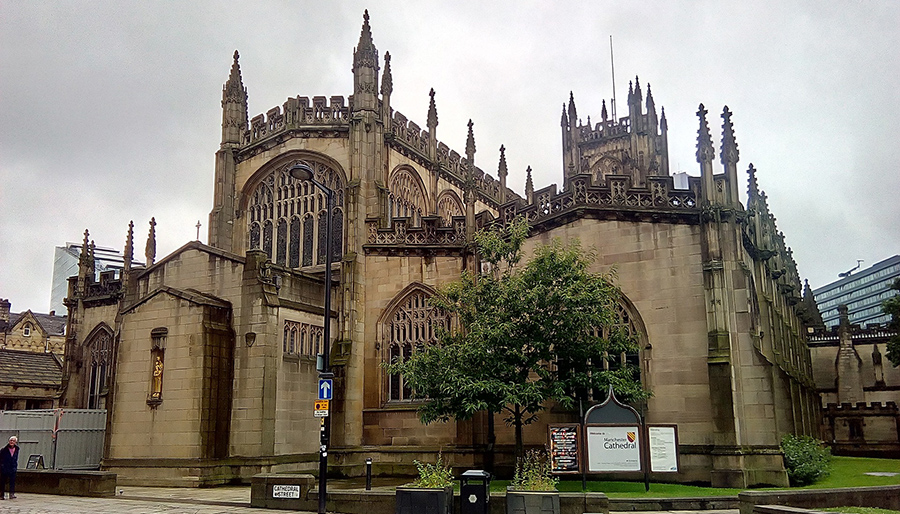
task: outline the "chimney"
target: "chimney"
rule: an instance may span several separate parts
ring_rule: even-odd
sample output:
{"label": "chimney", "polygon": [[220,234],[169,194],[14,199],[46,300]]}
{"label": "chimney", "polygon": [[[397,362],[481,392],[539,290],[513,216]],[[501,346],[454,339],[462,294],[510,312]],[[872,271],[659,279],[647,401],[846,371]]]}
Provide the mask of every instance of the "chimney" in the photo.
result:
{"label": "chimney", "polygon": [[4,299],[0,298],[0,322],[4,322],[8,323],[10,319],[10,312],[11,304],[8,299]]}

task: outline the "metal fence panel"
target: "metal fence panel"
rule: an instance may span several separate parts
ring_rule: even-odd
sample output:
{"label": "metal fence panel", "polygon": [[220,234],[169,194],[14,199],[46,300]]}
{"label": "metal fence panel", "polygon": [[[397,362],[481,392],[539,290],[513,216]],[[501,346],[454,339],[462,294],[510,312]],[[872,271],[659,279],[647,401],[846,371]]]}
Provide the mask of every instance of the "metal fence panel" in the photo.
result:
{"label": "metal fence panel", "polygon": [[[53,410],[0,411],[0,444],[14,434],[18,436],[20,449],[19,468],[25,468],[29,455],[43,454],[45,466],[57,469],[98,469],[101,461],[105,436],[106,410],[97,409]],[[54,441],[54,427],[57,436]]]}

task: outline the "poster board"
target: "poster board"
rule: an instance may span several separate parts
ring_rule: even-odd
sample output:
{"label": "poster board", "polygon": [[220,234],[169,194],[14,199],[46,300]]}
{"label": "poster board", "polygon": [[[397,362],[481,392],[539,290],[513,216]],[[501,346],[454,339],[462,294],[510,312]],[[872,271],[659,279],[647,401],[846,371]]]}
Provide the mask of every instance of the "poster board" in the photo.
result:
{"label": "poster board", "polygon": [[676,425],[659,425],[656,424],[647,426],[648,436],[649,448],[650,471],[656,473],[677,473],[679,469],[678,442]]}
{"label": "poster board", "polygon": [[643,436],[640,424],[587,424],[585,428],[585,434],[587,453],[587,472],[592,473],[617,472],[639,472],[643,470],[641,454],[642,440]]}
{"label": "poster board", "polygon": [[551,472],[555,474],[576,474],[581,472],[582,465],[581,452],[581,425],[576,423],[556,424],[548,426],[549,438],[549,445]]}

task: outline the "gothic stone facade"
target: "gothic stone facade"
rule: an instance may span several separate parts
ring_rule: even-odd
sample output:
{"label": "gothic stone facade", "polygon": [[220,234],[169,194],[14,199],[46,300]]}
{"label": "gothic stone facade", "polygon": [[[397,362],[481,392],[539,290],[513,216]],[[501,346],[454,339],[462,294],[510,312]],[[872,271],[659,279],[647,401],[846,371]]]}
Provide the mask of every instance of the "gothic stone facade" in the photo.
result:
{"label": "gothic stone facade", "polygon": [[[366,16],[352,62],[353,90],[351,97],[294,97],[251,120],[237,54],[223,92],[222,144],[216,155],[214,206],[209,219],[209,246],[194,241],[156,263],[152,223],[145,267],[130,267],[134,244],[129,230],[123,281],[102,287],[85,271],[71,281],[66,401],[72,406],[105,405],[111,412],[105,468],[118,472],[123,483],[201,485],[243,479],[261,471],[312,469],[317,458],[318,422],[312,415],[316,375],[313,357],[323,348],[322,327],[330,322],[336,390],[332,408],[332,471],[358,475],[368,455],[382,472],[410,472],[412,459],[432,458],[439,449],[458,467],[482,466],[487,442],[484,415],[467,422],[421,425],[402,376],[386,376],[382,365],[435,340],[435,327],[449,323],[427,303],[440,287],[480,264],[468,245],[477,228],[525,215],[534,229],[528,247],[556,238],[575,239],[598,250],[597,271],[616,266],[623,293],[620,320],[641,342],[641,354],[626,357],[640,366],[642,379],[655,392],[646,409],[649,422],[678,424],[682,472],[659,478],[737,486],[787,483],[777,444],[783,432],[813,433],[818,424],[797,270],[751,173],[748,206],[738,202],[737,149],[727,108],[723,114],[722,173],[713,172],[714,149],[701,105],[697,156],[701,171],[686,190],[675,189],[668,170],[667,121],[637,82],[630,88],[627,117],[610,119],[605,108],[594,126],[579,123],[573,97],[562,114],[563,185],[534,190],[529,169],[523,198],[508,188],[504,148],[500,149],[497,180],[475,165],[475,138],[471,121],[464,155],[452,150],[437,139],[438,117],[433,91],[424,129],[391,107],[391,55],[379,58]],[[548,422],[573,421],[578,415],[552,408],[525,432],[526,444],[543,445]],[[312,167],[317,180],[335,191],[335,208],[327,213],[324,196],[310,182],[293,179],[287,170],[298,162]],[[326,314],[322,306],[324,256],[334,255],[334,307]],[[498,464],[510,464],[513,436],[498,417]],[[325,239],[325,216],[332,216],[336,237]]]}

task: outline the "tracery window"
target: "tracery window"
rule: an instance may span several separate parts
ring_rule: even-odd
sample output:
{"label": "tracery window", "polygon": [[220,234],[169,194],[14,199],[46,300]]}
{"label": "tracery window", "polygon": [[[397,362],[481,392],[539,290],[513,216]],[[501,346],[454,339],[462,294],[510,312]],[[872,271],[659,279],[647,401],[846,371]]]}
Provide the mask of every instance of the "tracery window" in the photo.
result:
{"label": "tracery window", "polygon": [[[449,317],[445,312],[432,306],[429,301],[430,295],[423,291],[414,291],[404,299],[388,319],[386,328],[387,332],[386,351],[385,359],[389,362],[393,363],[408,359],[416,349],[428,344],[433,344],[437,342],[437,331],[441,328],[449,328]],[[392,374],[388,376],[386,398],[390,401],[409,401],[412,397],[412,391],[401,374]]]}
{"label": "tracery window", "polygon": [[390,217],[409,217],[411,226],[419,226],[422,216],[425,212],[425,196],[417,176],[410,169],[402,168],[394,172],[389,185],[389,201]]}
{"label": "tracery window", "polygon": [[323,347],[322,343],[324,332],[324,327],[286,320],[284,323],[283,334],[283,353],[288,354],[315,356],[321,353]]}
{"label": "tracery window", "polygon": [[[300,161],[294,161],[275,170],[260,181],[251,194],[247,209],[249,248],[263,250],[272,262],[293,268],[324,264],[326,250],[329,246],[325,240],[326,224],[326,195],[309,181],[300,181],[291,177],[288,172],[290,167]],[[339,173],[323,163],[311,161],[302,161],[314,169],[316,179],[334,192],[332,253],[333,262],[338,262],[342,258],[343,242],[343,211],[345,186]]]}
{"label": "tracery window", "polygon": [[[621,331],[621,334],[639,343],[642,335],[631,315],[627,307],[622,302],[618,302],[616,310],[617,322],[612,325],[602,329],[602,337],[607,339],[616,331]],[[641,368],[640,355],[639,351],[631,351],[627,352],[622,352],[612,358],[607,354],[602,355],[603,368],[606,370],[614,370],[629,366],[633,373],[633,379],[639,383],[641,379]],[[607,391],[595,391],[593,393],[595,399],[601,399],[606,397]]]}
{"label": "tracery window", "polygon": [[97,330],[86,345],[89,352],[90,364],[89,379],[87,391],[88,395],[87,408],[92,409],[103,408],[101,400],[107,389],[112,355],[112,334],[102,328]]}
{"label": "tracery window", "polygon": [[443,219],[445,224],[449,226],[454,216],[464,216],[462,205],[458,197],[453,193],[449,191],[444,191],[439,197],[437,203],[437,214]]}

